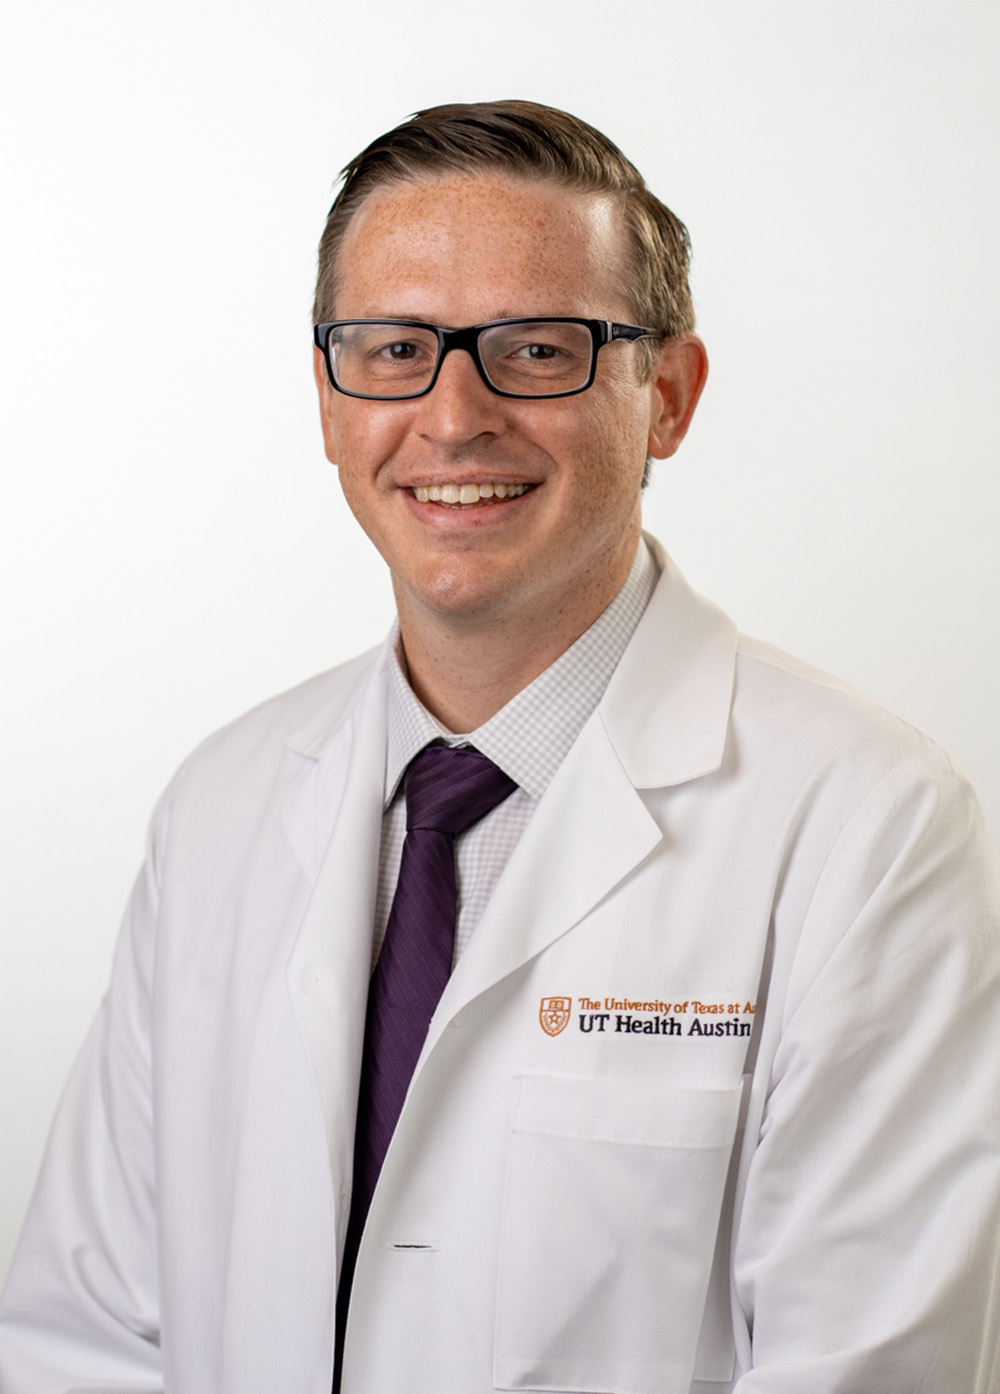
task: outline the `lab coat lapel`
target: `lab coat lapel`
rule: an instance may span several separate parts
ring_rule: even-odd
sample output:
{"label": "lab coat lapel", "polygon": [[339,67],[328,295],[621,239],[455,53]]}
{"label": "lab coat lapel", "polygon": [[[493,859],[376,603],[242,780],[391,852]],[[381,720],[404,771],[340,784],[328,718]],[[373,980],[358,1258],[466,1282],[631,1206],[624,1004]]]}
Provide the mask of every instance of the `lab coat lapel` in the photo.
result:
{"label": "lab coat lapel", "polygon": [[733,691],[737,634],[731,620],[689,588],[654,539],[648,539],[662,570],[661,580],[599,706],[546,791],[442,997],[421,1058],[426,1058],[448,1021],[468,1002],[535,956],[580,921],[659,845],[663,836],[638,791],[680,784],[719,768],[724,753]]}
{"label": "lab coat lapel", "polygon": [[386,740],[385,648],[368,678],[349,700],[325,711],[290,741],[296,756],[307,762],[300,784],[283,809],[287,835],[313,887],[287,967],[289,993],[308,1061],[323,1121],[332,1171],[339,1198],[344,1195],[351,1168],[351,1153],[371,955],[380,843]]}
{"label": "lab coat lapel", "polygon": [[490,903],[448,983],[432,1023],[425,1050],[429,1051],[449,1019],[466,1003],[529,960],[586,916],[660,841],[660,832],[623,770],[601,720],[595,714],[554,777],[503,874]]}

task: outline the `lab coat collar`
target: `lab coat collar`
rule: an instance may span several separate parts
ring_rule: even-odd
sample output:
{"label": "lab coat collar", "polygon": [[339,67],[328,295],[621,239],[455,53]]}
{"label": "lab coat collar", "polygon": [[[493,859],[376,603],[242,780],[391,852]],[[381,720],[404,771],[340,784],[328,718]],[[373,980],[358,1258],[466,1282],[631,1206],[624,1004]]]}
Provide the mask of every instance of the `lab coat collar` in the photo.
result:
{"label": "lab coat collar", "polygon": [[[628,776],[636,788],[664,787],[687,781],[718,768],[723,755],[733,691],[738,633],[731,620],[710,602],[692,590],[656,538],[644,534],[663,574],[598,708],[599,715]],[[383,704],[397,630],[395,624],[381,647],[353,661],[358,681],[346,684],[286,740],[289,747],[301,755],[320,761],[363,693]]]}
{"label": "lab coat collar", "polygon": [[358,700],[367,693],[378,700],[380,694],[384,701],[391,651],[399,629],[395,623],[382,644],[334,672],[342,679],[334,696],[320,706],[286,737],[286,746],[296,753],[314,759],[321,759],[340,728],[350,715]]}
{"label": "lab coat collar", "polygon": [[[379,818],[381,814],[387,737],[387,682],[393,632],[381,647],[364,655],[339,673],[343,680],[335,694],[286,738],[286,745],[303,767],[282,810],[282,818],[287,836],[309,880],[315,880],[327,851],[333,822],[342,810],[346,791],[355,792],[363,785],[369,798],[376,798]],[[378,789],[367,790],[375,779]]]}
{"label": "lab coat collar", "polygon": [[718,769],[724,755],[733,693],[738,632],[729,617],[691,589],[655,538],[645,535],[663,574],[629,645],[610,682],[598,711],[621,764],[635,788],[665,787],[678,784]]}

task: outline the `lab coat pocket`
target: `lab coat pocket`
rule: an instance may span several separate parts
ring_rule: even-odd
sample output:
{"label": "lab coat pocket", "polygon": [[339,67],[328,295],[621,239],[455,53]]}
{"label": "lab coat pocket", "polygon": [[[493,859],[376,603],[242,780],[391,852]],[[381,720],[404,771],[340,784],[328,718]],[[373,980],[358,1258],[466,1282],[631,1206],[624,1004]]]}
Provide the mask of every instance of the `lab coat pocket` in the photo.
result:
{"label": "lab coat pocket", "polygon": [[508,1157],[500,1254],[495,1352],[495,1387],[505,1390],[598,1391],[602,1394],[686,1394],[692,1380],[728,1166],[739,1113],[740,1089],[703,1090],[533,1075],[519,1078]]}

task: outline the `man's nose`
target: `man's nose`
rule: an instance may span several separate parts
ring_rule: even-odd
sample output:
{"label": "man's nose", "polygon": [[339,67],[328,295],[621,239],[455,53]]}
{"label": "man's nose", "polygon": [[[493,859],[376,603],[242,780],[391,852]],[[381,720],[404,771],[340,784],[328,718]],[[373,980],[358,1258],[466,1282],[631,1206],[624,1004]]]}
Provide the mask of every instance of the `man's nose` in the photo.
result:
{"label": "man's nose", "polygon": [[418,408],[418,431],[425,437],[452,445],[460,444],[482,435],[498,435],[506,429],[502,398],[491,392],[482,379],[470,353],[464,349],[453,349],[444,357],[435,385],[427,395],[415,401]]}

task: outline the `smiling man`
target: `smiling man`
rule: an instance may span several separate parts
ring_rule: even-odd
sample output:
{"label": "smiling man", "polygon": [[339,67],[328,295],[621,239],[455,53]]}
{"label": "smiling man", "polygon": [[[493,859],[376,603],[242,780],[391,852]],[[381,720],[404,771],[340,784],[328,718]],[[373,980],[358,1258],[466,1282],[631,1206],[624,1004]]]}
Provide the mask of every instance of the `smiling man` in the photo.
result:
{"label": "smiling man", "polygon": [[679,448],[705,383],[706,352],[693,331],[685,230],[606,137],[569,115],[522,101],[433,108],[381,137],[348,166],[321,244],[313,337],[323,437],[351,508],[391,570],[399,621],[383,647],[257,709],[201,746],[164,795],[123,930],[109,994],[66,1093],[0,1313],[0,1386],[5,1394],[328,1394],[471,1394],[493,1390],[606,1391],[610,1394],[997,1394],[1000,1037],[997,867],[974,796],[945,753],[926,737],[826,676],[736,632],[641,531],[641,488],[648,462]]}
{"label": "smiling man", "polygon": [[[316,365],[326,446],[353,511],[391,569],[411,685],[431,712],[457,730],[470,731],[488,719],[581,637],[618,593],[634,561],[641,532],[640,489],[646,455],[671,455],[683,438],[708,369],[701,341],[688,331],[671,337],[627,323],[635,312],[626,292],[629,249],[616,198],[498,172],[449,172],[375,188],[350,220],[337,253],[335,295],[318,301],[317,312],[335,308],[342,320],[322,327]],[[486,327],[441,356],[435,325]],[[640,358],[639,335],[656,345],[652,369]],[[456,659],[465,671],[455,682]]]}

